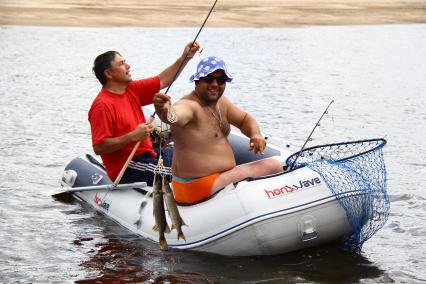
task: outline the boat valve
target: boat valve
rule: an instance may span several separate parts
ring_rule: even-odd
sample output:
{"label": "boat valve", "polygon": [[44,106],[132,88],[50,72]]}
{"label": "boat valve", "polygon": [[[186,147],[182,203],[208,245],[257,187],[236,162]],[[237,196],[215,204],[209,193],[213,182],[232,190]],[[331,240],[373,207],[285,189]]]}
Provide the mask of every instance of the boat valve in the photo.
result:
{"label": "boat valve", "polygon": [[302,242],[306,242],[314,240],[318,238],[317,232],[312,229],[309,229],[304,232],[303,231],[302,238],[301,237],[302,241]]}
{"label": "boat valve", "polygon": [[313,217],[311,216],[304,216],[301,223],[299,223],[299,227],[301,230],[301,238],[302,242],[307,242],[312,241],[318,238],[318,235],[315,229],[315,222]]}

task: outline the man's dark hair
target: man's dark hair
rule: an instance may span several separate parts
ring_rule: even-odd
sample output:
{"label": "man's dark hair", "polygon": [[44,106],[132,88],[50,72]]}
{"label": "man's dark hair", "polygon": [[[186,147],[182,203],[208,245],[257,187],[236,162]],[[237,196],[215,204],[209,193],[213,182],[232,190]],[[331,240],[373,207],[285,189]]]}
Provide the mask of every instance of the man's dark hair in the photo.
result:
{"label": "man's dark hair", "polygon": [[108,51],[104,53],[99,55],[98,55],[94,61],[93,67],[92,69],[95,75],[100,82],[103,86],[106,84],[106,78],[104,72],[106,69],[111,68],[111,63],[114,59],[116,55],[121,55],[119,52],[115,51]]}

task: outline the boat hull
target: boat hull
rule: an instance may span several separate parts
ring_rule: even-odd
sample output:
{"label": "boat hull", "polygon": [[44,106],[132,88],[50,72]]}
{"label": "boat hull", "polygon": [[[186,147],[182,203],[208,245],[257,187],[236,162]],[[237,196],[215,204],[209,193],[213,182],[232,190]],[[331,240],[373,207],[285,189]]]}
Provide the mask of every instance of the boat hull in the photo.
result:
{"label": "boat hull", "polygon": [[[346,198],[346,195],[334,196],[319,175],[308,168],[304,167],[290,172],[258,179],[247,179],[225,188],[205,202],[189,206],[179,206],[180,214],[187,225],[182,228],[186,238],[178,240],[176,230],[165,236],[170,247],[233,256],[266,255],[280,254],[337,240],[352,234],[345,212],[339,203],[338,198]],[[154,224],[152,197],[150,195],[152,188],[148,186],[142,189],[98,190],[73,193],[75,197],[96,209],[134,233],[154,242],[158,242],[158,235],[152,228]],[[107,184],[111,183],[103,169],[85,157],[77,157],[66,166],[66,172],[73,171],[77,174],[72,187]],[[361,195],[361,193],[351,192],[350,196]]]}

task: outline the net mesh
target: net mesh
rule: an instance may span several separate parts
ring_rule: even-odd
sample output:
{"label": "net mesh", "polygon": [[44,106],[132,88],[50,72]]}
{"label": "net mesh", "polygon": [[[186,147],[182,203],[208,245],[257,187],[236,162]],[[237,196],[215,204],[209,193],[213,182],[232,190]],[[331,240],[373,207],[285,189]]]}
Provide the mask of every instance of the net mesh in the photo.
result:
{"label": "net mesh", "polygon": [[389,213],[390,204],[388,195],[386,189],[386,170],[383,158],[382,148],[387,142],[383,139],[373,139],[367,140],[325,145],[308,148],[289,157],[286,162],[287,166],[295,168],[306,166],[318,173],[322,178],[335,196],[345,211],[353,233],[346,239],[345,244],[346,248],[353,251],[360,251],[364,242],[377,232],[386,223]]}

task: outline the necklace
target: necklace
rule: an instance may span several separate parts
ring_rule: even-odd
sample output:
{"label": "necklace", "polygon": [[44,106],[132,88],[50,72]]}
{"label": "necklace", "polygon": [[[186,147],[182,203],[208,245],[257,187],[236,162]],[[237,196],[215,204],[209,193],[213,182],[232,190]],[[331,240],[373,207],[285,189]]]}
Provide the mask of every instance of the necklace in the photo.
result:
{"label": "necklace", "polygon": [[220,129],[222,129],[223,125],[223,123],[220,109],[219,102],[218,102],[216,106],[216,110],[218,114],[218,117],[215,113],[211,108],[210,106],[207,106],[207,108],[210,112],[214,118],[218,123]]}
{"label": "necklace", "polygon": [[230,132],[230,126],[228,122],[222,120],[222,119],[219,102],[218,100],[216,107],[216,111],[217,109],[218,117],[215,113],[208,105],[207,107],[208,109],[214,118],[217,122],[220,130],[224,136],[228,136]]}
{"label": "necklace", "polygon": [[194,89],[194,93],[195,93],[197,98],[199,101],[201,106],[205,109],[207,108],[210,113],[216,121],[218,125],[221,132],[226,136],[228,136],[230,132],[230,124],[225,121],[223,121],[220,108],[220,104],[218,100],[216,106],[217,115],[215,113],[209,105],[203,106],[202,101],[199,97],[199,94]]}

